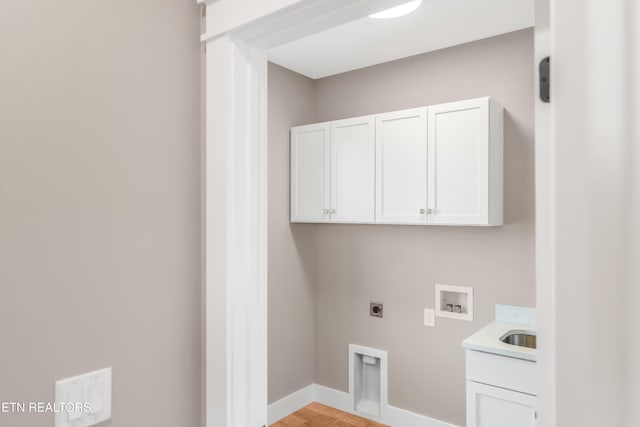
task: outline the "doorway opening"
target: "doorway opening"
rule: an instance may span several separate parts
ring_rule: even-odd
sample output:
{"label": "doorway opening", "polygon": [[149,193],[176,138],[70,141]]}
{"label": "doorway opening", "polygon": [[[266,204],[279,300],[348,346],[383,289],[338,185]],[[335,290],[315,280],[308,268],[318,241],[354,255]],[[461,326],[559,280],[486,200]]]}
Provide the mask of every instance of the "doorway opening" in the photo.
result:
{"label": "doorway opening", "polygon": [[[498,33],[481,35],[467,27],[473,38],[462,41],[447,41],[430,51],[412,52],[409,41],[396,44],[387,54],[400,56],[366,64],[365,57],[379,54],[384,43],[369,38],[355,54],[340,54],[340,48],[358,37],[337,36],[350,25],[360,26],[374,7],[380,10],[382,2],[350,2],[342,8],[310,1],[304,5],[208,44],[207,60],[220,83],[210,85],[209,127],[217,123],[216,131],[208,132],[208,142],[231,138],[235,143],[226,145],[211,162],[228,171],[222,182],[214,173],[208,176],[207,199],[224,198],[230,207],[225,213],[212,213],[207,222],[215,221],[219,233],[226,236],[225,242],[212,242],[208,250],[232,249],[231,261],[214,270],[225,274],[207,276],[207,282],[223,284],[207,295],[207,306],[230,300],[233,312],[219,311],[217,321],[208,314],[207,323],[213,337],[207,344],[227,343],[227,353],[214,360],[227,366],[234,359],[232,373],[222,387],[213,371],[208,379],[212,394],[224,395],[224,410],[246,414],[237,416],[249,425],[269,422],[265,402],[273,403],[297,391],[308,396],[319,392],[306,390],[308,384],[344,391],[347,377],[339,374],[348,357],[338,357],[345,341],[376,335],[375,328],[369,328],[368,307],[376,292],[385,296],[384,283],[378,283],[359,295],[341,283],[373,283],[379,275],[390,274],[387,284],[402,279],[409,281],[423,273],[419,269],[400,275],[387,272],[419,261],[411,258],[390,262],[394,246],[426,251],[418,242],[427,235],[445,239],[443,228],[417,230],[409,226],[315,225],[289,224],[289,127],[299,125],[425,105],[433,102],[423,96],[439,83],[435,76],[420,77],[420,60],[435,64],[448,53],[481,45],[475,55],[478,60],[487,49],[486,40],[499,39],[508,45],[512,36],[528,39],[528,95],[532,97],[533,57],[531,22],[528,26],[501,29]],[[533,165],[533,121],[525,133],[521,126],[521,112],[511,116],[511,131],[529,142],[509,147],[516,161],[509,167],[515,170],[525,162],[526,180],[511,180],[513,195],[526,186],[525,195],[507,209],[506,227],[526,223],[533,234]],[[404,405],[452,422],[460,422],[454,413],[461,402],[459,397],[446,413],[433,414],[430,409],[442,393],[435,389],[428,405],[410,396]],[[428,94],[437,103],[493,94],[489,93],[445,94],[447,86],[454,92],[461,87],[441,80],[441,94]],[[486,233],[476,230],[460,230],[450,227],[446,233],[479,246]],[[277,113],[271,88],[273,79],[280,79],[280,99],[291,111]],[[252,390],[231,383],[230,377],[252,378],[255,374],[259,382],[250,381]],[[396,85],[375,85],[398,67],[398,61],[403,65],[394,77]],[[349,337],[344,325],[363,323],[362,331]],[[482,74],[482,66],[475,69],[483,80],[502,79],[496,75]],[[528,289],[529,295],[513,297],[535,302],[535,289]],[[407,67],[416,67],[413,81],[403,77]],[[271,126],[272,113],[280,114],[280,126]],[[407,297],[419,295],[418,287],[405,289]],[[327,32],[338,38],[329,43],[320,40]],[[229,98],[236,100],[232,111],[224,110]],[[282,65],[288,56],[302,65]],[[364,71],[374,84],[361,85]],[[248,402],[245,407],[231,405],[229,401]],[[228,170],[228,158],[233,158],[233,173]],[[277,371],[266,378],[268,353],[269,369]],[[402,94],[397,91],[398,81],[405,84]],[[419,387],[408,395],[425,394]],[[367,266],[386,266],[398,266],[379,270]],[[309,65],[316,61],[329,71]],[[387,302],[383,322],[389,320]],[[314,23],[301,30],[300,22]],[[208,401],[208,412],[218,409]],[[325,8],[322,13],[310,13],[314,9]],[[357,309],[365,299],[366,310]],[[438,70],[446,78],[446,67]],[[353,34],[365,34],[360,27]],[[532,272],[533,261],[525,268]],[[396,342],[384,346],[398,348]]]}

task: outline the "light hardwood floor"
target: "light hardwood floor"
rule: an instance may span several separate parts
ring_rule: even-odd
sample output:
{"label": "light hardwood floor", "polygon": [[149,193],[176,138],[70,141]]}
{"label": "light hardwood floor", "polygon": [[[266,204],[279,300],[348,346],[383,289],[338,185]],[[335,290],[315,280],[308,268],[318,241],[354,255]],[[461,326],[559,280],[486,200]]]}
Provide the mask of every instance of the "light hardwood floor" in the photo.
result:
{"label": "light hardwood floor", "polygon": [[375,422],[350,414],[338,410],[318,403],[312,403],[270,426],[271,427],[366,427],[390,427],[385,425]]}

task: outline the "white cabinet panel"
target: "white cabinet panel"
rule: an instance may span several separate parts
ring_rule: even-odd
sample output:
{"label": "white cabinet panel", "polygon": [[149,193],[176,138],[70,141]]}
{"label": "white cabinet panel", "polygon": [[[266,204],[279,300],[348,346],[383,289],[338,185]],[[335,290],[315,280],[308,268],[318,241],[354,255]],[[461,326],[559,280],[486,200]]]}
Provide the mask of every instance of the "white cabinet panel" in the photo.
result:
{"label": "white cabinet panel", "polygon": [[536,405],[536,397],[531,395],[478,383],[467,381],[467,427],[535,427],[536,421],[535,409]]}
{"label": "white cabinet panel", "polygon": [[291,128],[291,222],[329,222],[330,190],[330,127],[328,122]]}
{"label": "white cabinet panel", "polygon": [[326,222],[455,225],[501,225],[503,221],[503,108],[489,97],[444,104],[291,128],[291,222]]}
{"label": "white cabinet panel", "polygon": [[331,222],[371,223],[374,221],[375,153],[375,139],[374,116],[368,116],[331,122]]}
{"label": "white cabinet panel", "polygon": [[479,98],[428,107],[428,184],[429,208],[433,211],[428,220],[428,224],[473,225],[502,225],[502,109],[489,98]]}
{"label": "white cabinet panel", "polygon": [[376,115],[376,223],[426,224],[427,194],[427,107]]}

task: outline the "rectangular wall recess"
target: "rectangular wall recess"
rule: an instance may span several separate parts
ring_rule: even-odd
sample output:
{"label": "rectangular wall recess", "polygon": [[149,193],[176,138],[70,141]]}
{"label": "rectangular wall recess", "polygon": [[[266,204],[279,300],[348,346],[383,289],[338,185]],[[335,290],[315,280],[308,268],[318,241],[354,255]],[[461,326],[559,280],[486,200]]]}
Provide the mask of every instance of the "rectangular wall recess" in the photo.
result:
{"label": "rectangular wall recess", "polygon": [[349,347],[349,397],[352,403],[352,409],[355,413],[366,417],[378,419],[382,417],[385,410],[388,404],[388,356],[386,351],[350,344]]}
{"label": "rectangular wall recess", "polygon": [[435,285],[436,316],[441,317],[462,320],[473,321],[473,288],[469,287],[455,286],[440,284]]}

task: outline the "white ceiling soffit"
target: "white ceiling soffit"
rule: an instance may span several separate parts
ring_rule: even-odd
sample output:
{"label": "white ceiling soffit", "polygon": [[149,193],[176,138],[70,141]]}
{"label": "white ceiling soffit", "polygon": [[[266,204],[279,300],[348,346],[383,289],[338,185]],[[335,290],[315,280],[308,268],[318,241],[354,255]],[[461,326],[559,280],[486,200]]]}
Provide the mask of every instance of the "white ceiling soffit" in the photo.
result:
{"label": "white ceiling soffit", "polygon": [[311,78],[316,79],[423,53],[534,26],[533,0],[423,0],[421,5],[414,13],[394,19],[373,19],[366,17],[269,50],[268,55],[270,61]]}

